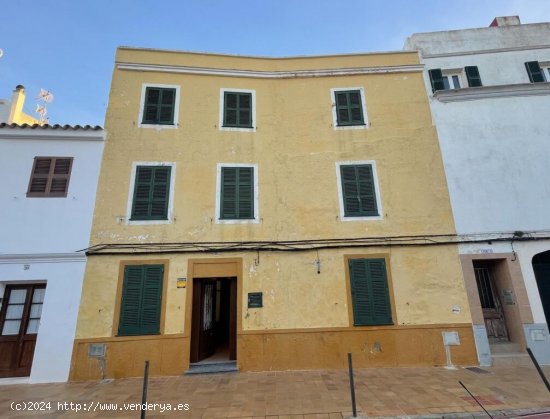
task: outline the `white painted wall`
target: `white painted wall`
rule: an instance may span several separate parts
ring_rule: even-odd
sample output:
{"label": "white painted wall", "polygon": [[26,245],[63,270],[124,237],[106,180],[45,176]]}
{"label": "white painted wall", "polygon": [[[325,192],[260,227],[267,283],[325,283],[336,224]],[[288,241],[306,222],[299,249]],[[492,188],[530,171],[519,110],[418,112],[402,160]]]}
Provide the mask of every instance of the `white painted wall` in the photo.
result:
{"label": "white painted wall", "polygon": [[[424,75],[434,121],[437,127],[457,229],[459,234],[524,230],[550,230],[550,181],[550,165],[547,160],[550,155],[550,116],[550,95],[514,97],[500,97],[444,103],[433,97],[429,77],[426,70]],[[528,61],[550,61],[550,23],[417,34],[408,38],[404,48],[421,48],[420,57],[427,70],[435,68],[450,69],[474,65],[478,67],[483,85],[490,86],[530,83],[524,63]]]}
{"label": "white painted wall", "polygon": [[[73,252],[88,246],[98,177],[103,147],[103,141],[81,139],[77,140],[67,139],[45,139],[33,134],[32,139],[6,138],[12,130],[8,128],[0,129],[0,173],[2,180],[0,194],[0,217],[2,224],[0,231],[0,254],[55,253],[64,253]],[[35,156],[74,157],[67,198],[27,198],[26,195]],[[43,130],[18,129],[17,132],[43,133]],[[51,134],[55,130],[44,130]]]}
{"label": "white painted wall", "polygon": [[[38,333],[29,383],[64,382],[68,380],[75,330],[85,265],[85,255],[80,255],[81,262],[52,262],[38,263],[29,258],[25,263],[8,263],[4,260],[0,262],[0,280],[3,286],[8,283],[31,283],[46,282],[46,290],[41,320]],[[29,264],[29,270],[24,269],[25,264]]]}
{"label": "white painted wall", "polygon": [[[3,180],[0,184],[0,217],[2,224],[0,231],[0,297],[4,297],[5,285],[27,283],[46,283],[46,292],[30,378],[31,383],[67,381],[69,372],[86,258],[84,254],[75,252],[88,246],[98,178],[103,148],[103,131],[62,130],[46,129],[0,128],[0,176]],[[67,198],[27,198],[26,194],[35,156],[73,157],[73,162]]]}
{"label": "white painted wall", "polygon": [[[547,83],[531,85],[524,63],[529,61],[550,62],[550,23],[418,34],[407,38],[404,49],[419,49],[421,63],[425,65],[424,79],[430,102],[433,120],[437,128],[457,233],[490,239],[482,243],[463,244],[458,247],[461,254],[515,252],[519,261],[534,320],[533,324],[524,325],[526,341],[541,363],[550,363],[548,330],[532,265],[532,257],[536,254],[550,249],[550,240],[491,242],[489,233],[528,231],[540,236],[550,235],[550,90]],[[430,69],[462,69],[467,66],[477,66],[484,87],[455,91],[433,94],[428,73]],[[540,329],[546,336],[545,341],[533,341],[530,329]],[[486,341],[483,331],[475,339],[480,348]],[[519,85],[523,85],[521,95],[517,95]],[[461,87],[468,87],[464,76]],[[489,91],[494,97],[484,97]],[[452,100],[461,97],[469,100]]]}

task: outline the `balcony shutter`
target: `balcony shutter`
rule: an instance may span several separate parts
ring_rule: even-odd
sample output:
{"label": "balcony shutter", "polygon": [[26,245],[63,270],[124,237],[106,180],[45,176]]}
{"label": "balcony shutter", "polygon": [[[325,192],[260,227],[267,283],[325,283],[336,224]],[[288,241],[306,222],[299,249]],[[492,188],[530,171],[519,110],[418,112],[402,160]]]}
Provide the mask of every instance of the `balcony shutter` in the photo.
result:
{"label": "balcony shutter", "polygon": [[428,71],[432,88],[432,91],[435,92],[439,90],[445,90],[444,82],[443,81],[443,77],[441,69],[433,69]]}
{"label": "balcony shutter", "polygon": [[544,74],[543,74],[539,64],[538,61],[533,61],[529,62],[526,62],[525,64],[529,78],[531,83],[545,82]]}
{"label": "balcony shutter", "polygon": [[479,74],[478,67],[476,66],[467,66],[465,67],[465,71],[467,78],[469,87],[481,87],[482,85],[481,79]]}

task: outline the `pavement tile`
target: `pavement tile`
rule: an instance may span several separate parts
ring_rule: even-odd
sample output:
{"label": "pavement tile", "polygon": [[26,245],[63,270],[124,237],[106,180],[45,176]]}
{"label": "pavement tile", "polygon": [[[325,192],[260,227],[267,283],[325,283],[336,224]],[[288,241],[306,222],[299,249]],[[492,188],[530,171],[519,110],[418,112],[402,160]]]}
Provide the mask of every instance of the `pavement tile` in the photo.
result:
{"label": "pavement tile", "polygon": [[[148,396],[148,403],[188,403],[192,408],[185,412],[157,411],[147,412],[147,418],[161,417],[206,418],[264,418],[283,419],[340,419],[352,416],[348,377],[346,371],[303,371],[225,374],[204,376],[150,377]],[[374,417],[466,414],[485,415],[477,403],[459,384],[459,379],[485,408],[491,411],[507,412],[513,409],[547,410],[550,405],[550,396],[533,367],[517,367],[509,368],[487,368],[490,374],[477,374],[465,369],[451,371],[440,368],[390,368],[360,369],[355,371],[357,409],[360,415]],[[140,403],[143,379],[122,379],[103,382],[94,381],[63,384],[31,385],[0,385],[0,416],[19,418],[64,418],[139,417],[139,412],[120,411],[116,412],[80,412],[57,410],[57,402],[92,403]],[[12,411],[10,403],[23,401],[52,401],[53,410],[44,412]],[[550,377],[550,367],[545,367],[546,374]]]}

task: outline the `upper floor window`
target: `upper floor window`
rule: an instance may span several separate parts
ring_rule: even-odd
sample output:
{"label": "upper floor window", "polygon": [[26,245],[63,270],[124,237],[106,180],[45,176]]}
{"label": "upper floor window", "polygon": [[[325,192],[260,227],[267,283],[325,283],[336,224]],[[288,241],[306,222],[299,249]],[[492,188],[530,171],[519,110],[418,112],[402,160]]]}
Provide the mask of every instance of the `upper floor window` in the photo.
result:
{"label": "upper floor window", "polygon": [[335,128],[366,128],[367,122],[364,92],[362,88],[339,88],[337,89],[331,89],[333,104],[333,124]]}
{"label": "upper floor window", "polygon": [[220,129],[224,130],[241,131],[254,131],[256,127],[255,124],[256,115],[255,106],[255,90],[229,89],[221,89],[220,94]]}
{"label": "upper floor window", "polygon": [[537,61],[533,61],[527,62],[525,64],[529,78],[531,83],[536,83],[550,81],[550,63],[541,63]]}
{"label": "upper floor window", "polygon": [[467,66],[463,68],[454,69],[432,69],[428,71],[433,92],[440,90],[459,89],[466,86],[471,87],[481,87],[482,84],[479,72],[477,66]]}
{"label": "upper floor window", "polygon": [[142,96],[139,119],[141,127],[154,126],[176,127],[178,119],[179,97],[179,86],[169,85],[154,85],[144,84],[142,88]]}
{"label": "upper floor window", "polygon": [[217,222],[235,223],[238,222],[258,222],[258,193],[257,170],[256,165],[236,164],[218,164],[218,190],[216,208],[216,218]]}
{"label": "upper floor window", "polygon": [[175,168],[173,163],[134,163],[135,167],[131,187],[133,188],[129,205],[129,214],[128,218],[131,223],[148,223],[169,222],[171,217],[172,196],[174,181],[173,179]]}
{"label": "upper floor window", "polygon": [[380,199],[377,186],[376,174],[374,162],[369,161],[367,162],[353,162],[337,163],[337,167],[338,189],[340,197],[340,211],[342,220],[358,220],[381,219],[380,203]]}
{"label": "upper floor window", "polygon": [[73,159],[72,157],[35,157],[30,179],[27,193],[27,197],[66,197],[67,195]]}

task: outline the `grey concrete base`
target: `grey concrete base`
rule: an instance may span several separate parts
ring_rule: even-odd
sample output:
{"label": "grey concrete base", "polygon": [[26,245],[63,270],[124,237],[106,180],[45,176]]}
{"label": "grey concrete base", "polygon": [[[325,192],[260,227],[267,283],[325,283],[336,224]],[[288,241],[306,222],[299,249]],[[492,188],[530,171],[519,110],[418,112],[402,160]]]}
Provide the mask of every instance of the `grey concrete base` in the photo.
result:
{"label": "grey concrete base", "polygon": [[485,325],[473,325],[473,330],[475,342],[476,347],[480,366],[492,366],[492,361],[490,348],[486,330]]}
{"label": "grey concrete base", "polygon": [[550,336],[547,324],[543,323],[537,324],[524,324],[524,331],[527,345],[532,351],[539,364],[544,365],[550,365]]}

